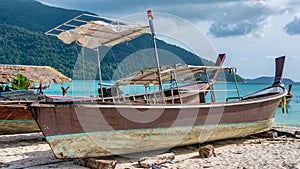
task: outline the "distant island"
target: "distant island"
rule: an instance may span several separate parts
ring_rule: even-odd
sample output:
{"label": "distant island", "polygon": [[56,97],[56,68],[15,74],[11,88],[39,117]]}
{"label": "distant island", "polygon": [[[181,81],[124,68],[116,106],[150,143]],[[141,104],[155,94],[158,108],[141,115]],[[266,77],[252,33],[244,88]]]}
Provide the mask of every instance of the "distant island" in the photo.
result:
{"label": "distant island", "polygon": [[[244,82],[247,83],[265,83],[269,84],[273,82],[274,81],[274,77],[257,77],[259,78],[251,79],[244,79]],[[283,83],[286,84],[300,84],[300,82],[296,82],[288,78],[283,78]]]}

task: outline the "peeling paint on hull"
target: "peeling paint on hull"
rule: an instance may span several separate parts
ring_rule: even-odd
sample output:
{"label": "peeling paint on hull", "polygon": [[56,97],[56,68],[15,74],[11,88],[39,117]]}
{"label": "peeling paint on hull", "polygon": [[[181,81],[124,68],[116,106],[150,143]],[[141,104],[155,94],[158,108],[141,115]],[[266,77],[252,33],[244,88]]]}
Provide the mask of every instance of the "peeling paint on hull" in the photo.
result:
{"label": "peeling paint on hull", "polygon": [[274,119],[264,121],[245,123],[210,125],[201,125],[190,127],[178,127],[154,129],[141,129],[122,131],[98,132],[64,135],[52,136],[46,137],[46,139],[57,158],[82,158],[96,156],[106,156],[118,154],[123,154],[168,148],[199,143],[224,139],[242,137],[269,129],[270,129],[273,123]]}

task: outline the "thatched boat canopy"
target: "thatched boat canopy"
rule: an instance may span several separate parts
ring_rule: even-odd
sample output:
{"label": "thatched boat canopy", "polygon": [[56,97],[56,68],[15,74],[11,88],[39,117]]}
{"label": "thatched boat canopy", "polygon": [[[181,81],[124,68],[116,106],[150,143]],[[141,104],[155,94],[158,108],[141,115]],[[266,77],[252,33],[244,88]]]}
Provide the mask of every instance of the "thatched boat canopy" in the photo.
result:
{"label": "thatched boat canopy", "polygon": [[[162,83],[165,83],[169,81],[173,81],[177,79],[184,79],[193,77],[197,74],[199,73],[211,71],[226,70],[235,70],[235,68],[233,67],[211,66],[203,66],[183,65],[176,65],[172,66],[162,66],[160,67],[161,71],[161,75]],[[160,84],[159,83],[159,78],[156,67],[152,68],[146,68],[140,71],[134,73],[128,76],[117,81],[116,85],[142,85],[147,86],[151,84],[156,85]]]}
{"label": "thatched boat canopy", "polygon": [[17,74],[21,74],[31,81],[32,81],[37,84],[49,84],[53,83],[57,84],[61,84],[69,82],[71,79],[67,77],[60,72],[53,68],[49,66],[42,66],[22,65],[0,65],[0,82],[3,83],[10,83],[14,77],[15,79],[17,75]]}

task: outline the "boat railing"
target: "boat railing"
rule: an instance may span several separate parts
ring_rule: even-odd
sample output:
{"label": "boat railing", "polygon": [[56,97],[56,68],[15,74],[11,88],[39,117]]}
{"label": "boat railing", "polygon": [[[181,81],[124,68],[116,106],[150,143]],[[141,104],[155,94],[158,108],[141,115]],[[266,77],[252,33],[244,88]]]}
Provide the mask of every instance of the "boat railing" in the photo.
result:
{"label": "boat railing", "polygon": [[[126,94],[124,95],[122,91],[119,88],[120,86],[113,84],[108,84],[102,83],[100,84],[104,87],[102,89],[106,95],[104,95],[104,102],[122,103],[127,102],[133,102],[148,103],[146,104],[153,103],[159,103],[161,100],[161,96],[157,96],[161,94],[161,93],[155,90],[155,88],[158,86],[154,85],[150,85],[146,86],[145,87],[144,93],[138,94]],[[179,99],[181,100],[180,92],[181,94],[181,92],[175,84],[171,83],[169,84],[162,84],[166,87],[168,87],[167,90],[164,90],[164,93],[168,92],[171,94],[167,96],[164,96],[164,98],[168,98],[169,97],[173,105],[175,103],[175,99]],[[115,93],[112,93],[106,94],[106,90],[109,90],[110,93],[115,87]],[[99,97],[102,102],[101,98],[102,98],[100,93]],[[104,88],[106,87],[111,87],[109,88]],[[97,89],[100,90],[100,89],[101,88]],[[154,90],[150,90],[153,89],[154,88]]]}
{"label": "boat railing", "polygon": [[[165,104],[189,104],[186,98],[190,97],[195,96],[194,98],[199,98],[199,102],[191,102],[191,104],[200,103],[213,102],[217,100],[222,102],[221,100],[222,92],[225,92],[224,96],[226,96],[228,92],[235,92],[239,93],[237,88],[225,89],[221,89],[217,86],[216,88],[211,89],[189,89],[181,88],[181,86],[177,87],[175,83],[171,83],[169,84],[164,84],[165,88],[164,93],[164,98],[166,102]],[[104,102],[109,103],[109,102],[117,104],[122,103],[146,104],[159,104],[161,100],[160,99],[158,89],[150,91],[150,88],[154,89],[158,86],[152,85],[148,85],[150,86],[145,87],[145,92],[140,94],[133,94],[123,95],[117,90],[114,96],[104,98]],[[272,86],[261,91],[256,92],[246,96],[242,97],[236,94],[238,96],[232,96],[223,98],[224,102],[235,102],[239,100],[244,100],[274,95],[281,92],[279,87]],[[206,96],[207,92],[212,92],[216,95],[218,99],[214,100],[211,96],[212,94]],[[103,86],[113,87],[117,85],[113,84],[107,84],[103,83]],[[214,85],[216,84],[211,84]]]}

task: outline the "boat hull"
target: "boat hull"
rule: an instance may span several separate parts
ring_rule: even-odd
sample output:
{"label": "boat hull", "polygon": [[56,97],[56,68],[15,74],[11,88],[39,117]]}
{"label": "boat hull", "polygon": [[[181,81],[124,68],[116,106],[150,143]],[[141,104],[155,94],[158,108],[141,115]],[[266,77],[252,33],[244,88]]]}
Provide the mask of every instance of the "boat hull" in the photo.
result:
{"label": "boat hull", "polygon": [[0,105],[0,134],[10,134],[25,133],[36,132],[40,131],[40,130],[37,124],[32,116],[31,112],[27,109],[27,105],[25,104],[6,104],[4,105]]}
{"label": "boat hull", "polygon": [[287,105],[290,104],[290,103],[292,99],[292,95],[287,95],[286,98],[286,103]]}
{"label": "boat hull", "polygon": [[96,132],[76,134],[66,135],[50,136],[46,137],[47,142],[48,142],[57,158],[81,158],[97,156],[105,156],[116,155],[155,150],[164,149],[168,149],[174,147],[194,144],[218,140],[242,137],[259,132],[270,129],[273,123],[273,119],[255,122],[230,124],[210,125],[196,125],[192,127],[177,127],[165,128],[145,129],[125,130],[102,132]]}
{"label": "boat hull", "polygon": [[279,104],[282,96],[273,97],[235,102],[215,104],[205,104],[178,106],[160,106],[156,105],[152,106],[138,105],[111,105],[101,104],[97,105],[81,104],[42,104],[32,105],[32,112],[47,141],[52,149],[57,158],[81,158],[99,156],[106,156],[118,154],[125,154],[144,151],[155,150],[224,139],[242,137],[259,132],[270,129],[273,123],[274,115]]}

